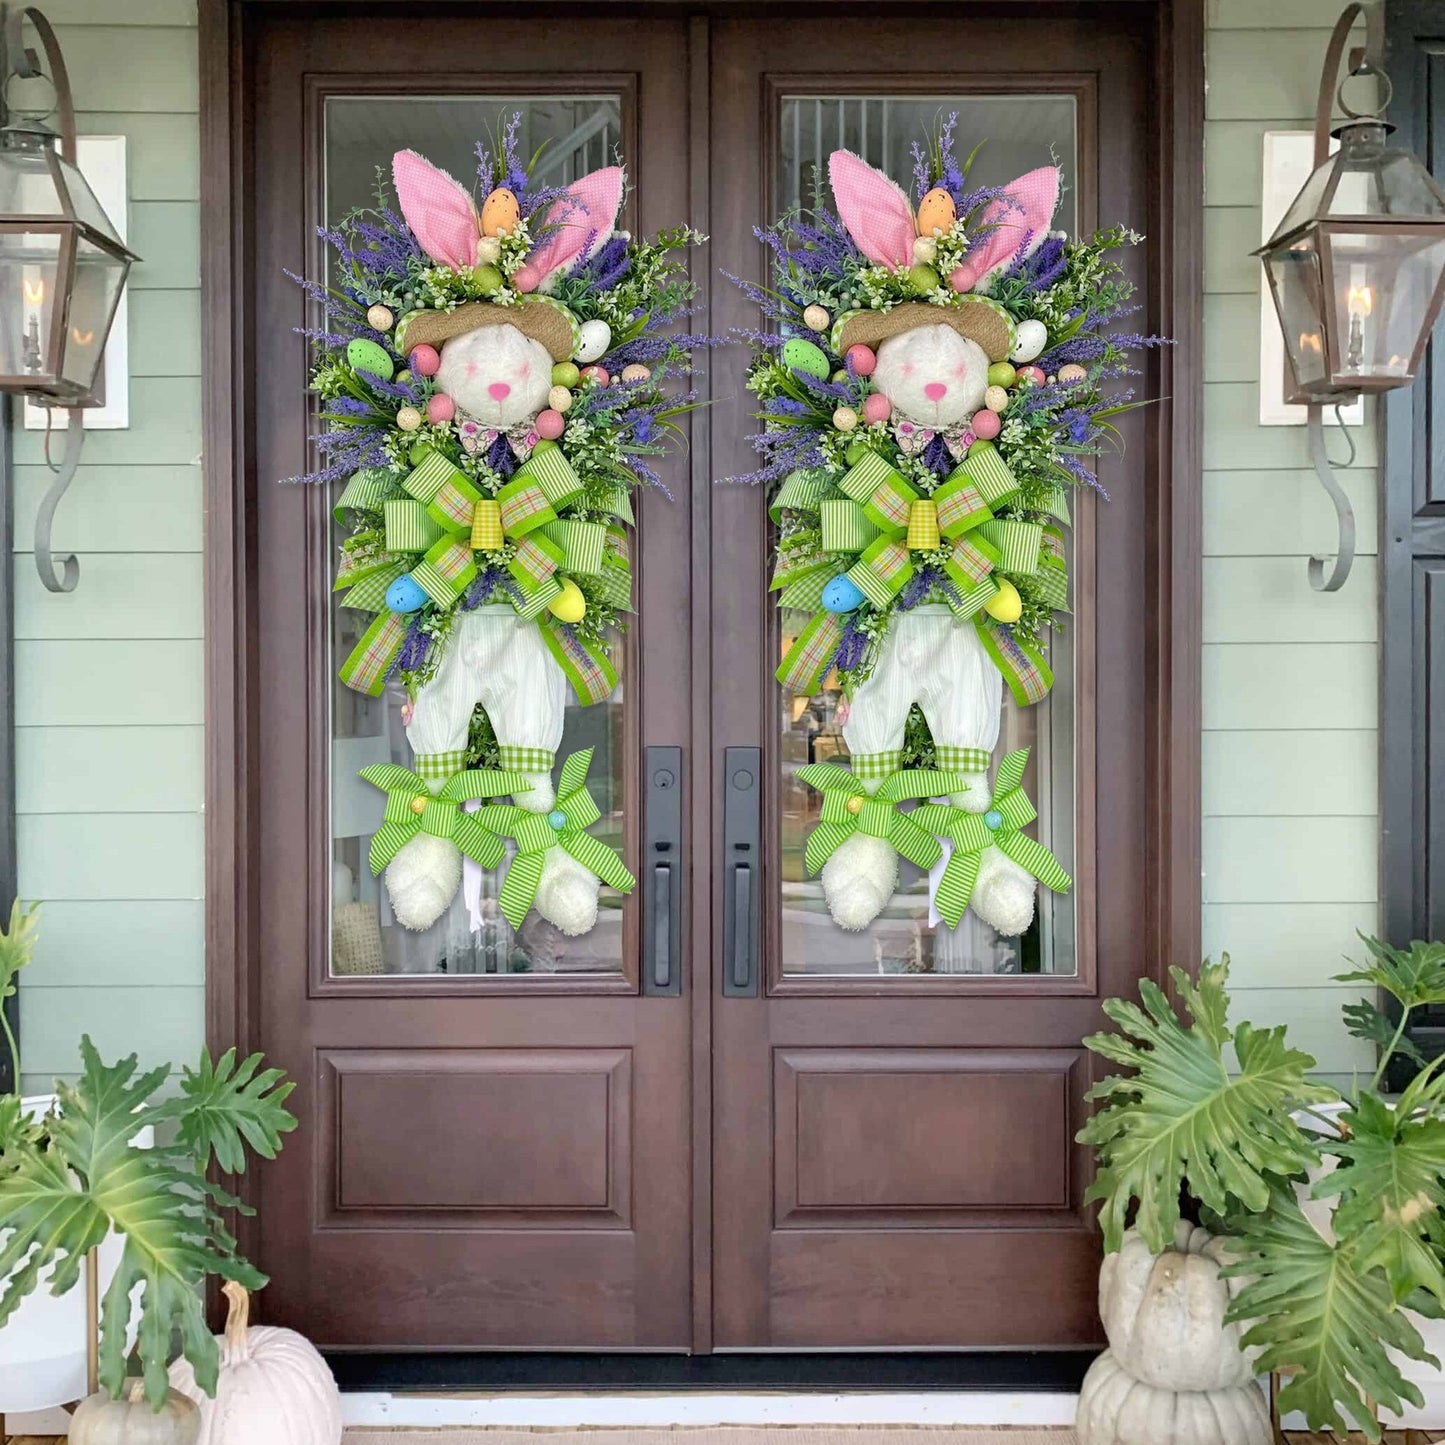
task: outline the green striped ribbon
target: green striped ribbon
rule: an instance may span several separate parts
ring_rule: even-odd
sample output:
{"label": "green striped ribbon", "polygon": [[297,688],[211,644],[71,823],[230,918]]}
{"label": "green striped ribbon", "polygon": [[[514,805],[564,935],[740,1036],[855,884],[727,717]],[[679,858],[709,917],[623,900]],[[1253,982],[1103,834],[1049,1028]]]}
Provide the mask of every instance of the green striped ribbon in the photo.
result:
{"label": "green striped ribbon", "polygon": [[383,509],[386,548],[391,551],[401,553],[424,553],[436,542],[449,536],[448,531],[430,516],[425,505],[410,497],[384,502]]}
{"label": "green striped ribbon", "polygon": [[610,697],[618,683],[618,672],[605,645],[592,643],[580,638],[573,627],[551,618],[544,618],[541,627],[542,640],[563,671],[583,707],[596,704]]}
{"label": "green striped ribbon", "polygon": [[1053,892],[1068,892],[1072,881],[1049,849],[1019,830],[1036,820],[1036,811],[1020,785],[1030,750],[1025,747],[1007,755],[998,767],[992,803],[987,812],[975,813],[947,804],[922,803],[912,814],[912,820],[938,838],[947,838],[954,848],[936,891],[935,907],[951,929],[957,926],[970,902],[984,848],[994,845]]}
{"label": "green striped ribbon", "polygon": [[619,483],[602,489],[597,495],[595,505],[615,517],[622,523],[628,526],[634,525],[635,520],[631,500],[631,492],[628,486]]}
{"label": "green striped ribbon", "polygon": [[453,841],[459,850],[486,868],[496,867],[506,852],[498,835],[481,820],[487,809],[469,813],[462,810],[461,802],[529,792],[532,786],[522,774],[493,770],[467,770],[455,774],[434,797],[425,778],[397,764],[377,764],[362,769],[359,776],[386,792],[384,820],[370,845],[369,864],[374,875],[381,872],[406,842],[421,833]]}
{"label": "green striped ribbon", "polygon": [[809,876],[816,876],[826,861],[846,840],[858,833],[879,838],[921,868],[929,868],[939,859],[942,850],[933,835],[915,821],[916,814],[898,811],[899,802],[966,791],[969,781],[959,774],[913,769],[894,772],[871,794],[851,772],[833,763],[810,764],[797,770],[798,779],[824,794],[819,823],[810,834],[805,849],[805,864]]}
{"label": "green striped ribbon", "polygon": [[1058,484],[1049,486],[1042,503],[1042,509],[1061,523],[1067,525],[1071,524],[1071,516],[1066,488]]}
{"label": "green striped ribbon", "polygon": [[811,695],[818,691],[831,667],[843,629],[842,619],[835,613],[817,612],[808,622],[787,651],[775,672],[776,679],[785,688],[795,693]]}
{"label": "green striped ribbon", "polygon": [[819,505],[822,551],[830,553],[846,552],[851,553],[860,552],[880,535],[880,529],[856,500],[832,498],[822,501]]}
{"label": "green striped ribbon", "polygon": [[351,476],[333,508],[333,515],[337,525],[345,525],[349,514],[355,512],[380,512],[384,503],[400,493],[400,480],[396,474],[383,468],[363,468]]}
{"label": "green striped ribbon", "polygon": [[770,518],[776,525],[782,521],[782,513],[786,510],[816,511],[820,503],[830,489],[826,479],[826,474],[820,471],[806,469],[792,471],[784,480],[770,504]]}
{"label": "green striped ribbon", "polygon": [[997,548],[1000,555],[999,571],[1030,577],[1038,570],[1043,539],[1043,524],[1009,518],[993,520],[979,528],[980,535]]}
{"label": "green striped ribbon", "polygon": [[995,508],[1017,495],[1020,489],[1018,482],[993,443],[981,439],[973,442],[964,461],[955,470],[950,479],[957,477],[965,478],[974,486],[988,505]]}
{"label": "green striped ribbon", "polygon": [[512,805],[492,805],[483,808],[478,815],[482,826],[515,839],[519,851],[509,866],[499,896],[499,907],[514,928],[520,928],[534,901],[548,852],[559,846],[600,879],[625,894],[633,890],[635,879],[611,849],[585,831],[602,816],[585,784],[594,750],[587,748],[572,754],[563,762],[554,809],[544,815]]}
{"label": "green striped ribbon", "polygon": [[1042,701],[1053,685],[1054,676],[1045,659],[1041,647],[1018,638],[1010,628],[985,615],[975,617],[975,626],[985,650],[998,668],[1017,705],[1024,708]]}
{"label": "green striped ribbon", "polygon": [[352,690],[371,696],[380,696],[392,667],[406,637],[408,624],[405,618],[394,613],[384,612],[375,618],[340,669],[339,676],[342,682]]}

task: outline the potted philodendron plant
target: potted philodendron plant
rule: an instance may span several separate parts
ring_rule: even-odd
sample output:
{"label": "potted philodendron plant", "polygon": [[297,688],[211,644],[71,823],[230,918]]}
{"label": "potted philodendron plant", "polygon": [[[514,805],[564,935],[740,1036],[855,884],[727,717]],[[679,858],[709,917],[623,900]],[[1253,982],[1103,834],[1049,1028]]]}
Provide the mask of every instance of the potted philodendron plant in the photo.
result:
{"label": "potted philodendron plant", "polygon": [[[247,1208],[208,1176],[242,1172],[248,1149],[268,1160],[278,1152],[282,1135],[296,1125],[283,1103],[293,1086],[255,1055],[238,1063],[233,1050],[214,1062],[204,1050],[196,1067],[140,1069],[134,1055],[107,1066],[87,1037],[81,1040],[79,1076],[38,1100],[0,1094],[0,1410],[38,1407],[35,1401],[7,1399],[6,1388],[19,1388],[33,1364],[22,1359],[7,1376],[5,1342],[14,1339],[19,1357],[50,1298],[68,1296],[98,1262],[98,1248],[106,1243],[114,1253],[98,1319],[98,1374],[102,1392],[83,1403],[72,1422],[71,1439],[112,1438],[110,1412],[141,1408],[174,1417],[178,1442],[192,1437],[200,1422],[192,1403],[170,1392],[167,1371],[175,1336],[202,1389],[214,1393],[219,1363],[218,1343],[205,1324],[202,1284],[213,1274],[256,1290],[266,1279],[241,1257],[221,1211]],[[0,935],[0,998],[14,993],[15,976],[34,954],[37,916],[16,906],[9,933]],[[86,1324],[60,1348],[87,1356]],[[16,1081],[21,1078],[19,1050],[7,1023],[4,1032]],[[141,1377],[126,1385],[133,1339]]]}
{"label": "potted philodendron plant", "polygon": [[[1388,1014],[1366,1000],[1345,1006],[1346,1028],[1380,1050],[1374,1075],[1348,1097],[1307,1077],[1316,1060],[1287,1044],[1286,1028],[1229,1024],[1228,961],[1204,964],[1197,979],[1171,968],[1174,1001],[1150,980],[1140,984],[1143,1007],[1117,998],[1103,1005],[1118,1032],[1088,1038],[1089,1049],[1129,1071],[1103,1079],[1089,1094],[1099,1107],[1078,1137],[1095,1149],[1098,1174],[1086,1198],[1099,1202],[1106,1253],[1100,1284],[1101,1312],[1110,1347],[1092,1369],[1081,1396],[1079,1430],[1082,1445],[1133,1445],[1166,1438],[1183,1445],[1254,1445],[1274,1439],[1258,1376],[1278,1378],[1277,1409],[1302,1412],[1311,1429],[1359,1429],[1373,1442],[1382,1438],[1377,1411],[1398,1415],[1424,1404],[1419,1384],[1440,1368],[1421,1333],[1445,1313],[1445,1059],[1427,1063],[1408,1040],[1407,1025],[1415,1009],[1445,1002],[1445,945],[1417,942],[1402,951],[1363,937],[1370,961],[1336,980],[1372,986],[1394,1001]],[[1381,1092],[1392,1062],[1404,1059],[1419,1070],[1396,1099]]]}

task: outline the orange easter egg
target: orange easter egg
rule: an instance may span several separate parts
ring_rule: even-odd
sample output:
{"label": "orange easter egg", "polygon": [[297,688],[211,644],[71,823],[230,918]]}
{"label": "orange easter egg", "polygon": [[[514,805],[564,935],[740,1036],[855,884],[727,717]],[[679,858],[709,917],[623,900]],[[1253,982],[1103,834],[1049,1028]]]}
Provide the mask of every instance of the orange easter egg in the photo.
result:
{"label": "orange easter egg", "polygon": [[951,195],[941,187],[935,187],[926,193],[919,205],[917,216],[917,230],[919,235],[929,237],[939,234],[947,234],[956,219],[956,207]]}
{"label": "orange easter egg", "polygon": [[516,227],[520,218],[520,208],[516,197],[509,189],[502,187],[494,190],[485,198],[481,213],[481,228],[483,236],[494,237],[509,233]]}

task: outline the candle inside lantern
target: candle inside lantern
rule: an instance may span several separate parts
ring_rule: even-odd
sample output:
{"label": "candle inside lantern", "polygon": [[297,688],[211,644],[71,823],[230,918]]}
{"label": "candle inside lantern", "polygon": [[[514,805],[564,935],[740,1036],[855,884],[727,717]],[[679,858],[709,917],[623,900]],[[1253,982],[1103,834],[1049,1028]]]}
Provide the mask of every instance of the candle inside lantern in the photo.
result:
{"label": "candle inside lantern", "polygon": [[1349,371],[1358,373],[1364,366],[1364,334],[1365,324],[1373,310],[1373,292],[1366,279],[1366,268],[1362,265],[1352,265],[1350,272],[1350,280],[1347,295],[1347,308],[1349,319],[1346,365]]}
{"label": "candle inside lantern", "polygon": [[40,315],[45,299],[45,280],[36,273],[22,277],[22,292],[24,301],[25,327],[23,346],[24,367],[27,373],[38,373],[42,365],[40,334]]}

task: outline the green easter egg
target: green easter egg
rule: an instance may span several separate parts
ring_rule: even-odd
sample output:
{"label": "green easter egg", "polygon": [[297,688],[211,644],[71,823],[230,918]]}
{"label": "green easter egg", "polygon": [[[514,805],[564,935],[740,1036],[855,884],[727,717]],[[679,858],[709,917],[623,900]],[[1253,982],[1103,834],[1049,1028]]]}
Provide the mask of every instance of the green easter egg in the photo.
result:
{"label": "green easter egg", "polygon": [[782,352],[783,363],[789,370],[802,372],[819,380],[826,380],[830,373],[830,367],[826,355],[815,344],[800,338],[794,338],[785,342]]}
{"label": "green easter egg", "polygon": [[941,283],[939,273],[933,266],[923,263],[912,265],[908,274],[909,287],[915,294],[922,295],[927,294],[938,288]]}
{"label": "green easter egg", "polygon": [[493,264],[483,264],[473,268],[473,281],[483,295],[493,295],[505,285],[505,279],[500,269]]}
{"label": "green easter egg", "polygon": [[541,454],[559,449],[556,441],[546,438],[537,440],[532,449],[534,455]]}
{"label": "green easter egg", "polygon": [[348,343],[346,350],[348,364],[356,371],[368,373],[385,381],[390,381],[394,374],[394,364],[384,348],[367,338],[355,338]]}
{"label": "green easter egg", "polygon": [[435,442],[428,440],[421,440],[412,445],[408,454],[411,464],[416,467],[431,453],[437,449]]}
{"label": "green easter egg", "polygon": [[848,374],[845,367],[832,373],[831,380],[834,383],[845,383],[848,379]]}
{"label": "green easter egg", "polygon": [[1017,376],[1016,368],[1008,362],[998,362],[989,366],[987,374],[987,383],[991,386],[1010,387],[1015,383]]}
{"label": "green easter egg", "polygon": [[863,441],[856,441],[849,444],[845,451],[845,459],[849,466],[857,464],[870,449]]}
{"label": "green easter egg", "polygon": [[577,387],[580,381],[580,369],[573,363],[568,361],[554,365],[551,372],[551,381],[554,386],[561,386],[571,389]]}

